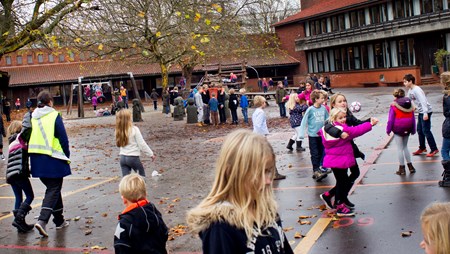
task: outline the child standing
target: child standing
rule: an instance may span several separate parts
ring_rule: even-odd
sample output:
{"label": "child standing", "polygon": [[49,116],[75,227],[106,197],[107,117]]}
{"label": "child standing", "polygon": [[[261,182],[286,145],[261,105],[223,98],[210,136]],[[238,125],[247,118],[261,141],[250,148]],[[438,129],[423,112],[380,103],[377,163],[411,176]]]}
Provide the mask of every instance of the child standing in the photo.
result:
{"label": "child standing", "polygon": [[230,95],[229,99],[228,108],[230,109],[232,117],[232,124],[238,125],[238,122],[237,110],[239,102],[236,94],[234,89],[230,89],[229,91]]}
{"label": "child standing", "polygon": [[442,181],[439,181],[439,186],[444,187],[450,187],[450,130],[450,81],[447,81],[445,85],[445,90],[442,92],[444,93],[443,100],[443,112],[445,119],[442,125],[442,134],[443,138],[442,149],[441,148],[442,154],[442,164],[444,168],[443,178]]}
{"label": "child standing", "polygon": [[20,100],[18,97],[15,102],[15,106],[17,111],[19,111],[21,104]]}
{"label": "child standing", "polygon": [[287,93],[285,89],[284,88],[283,83],[280,81],[279,81],[277,86],[276,95],[276,101],[279,107],[280,115],[280,117],[284,118],[288,117],[286,115],[286,108],[284,99]]}
{"label": "child standing", "polygon": [[211,98],[208,103],[211,116],[212,124],[217,127],[219,119],[218,121],[218,119],[219,103],[216,97],[216,94],[214,93],[212,93]]}
{"label": "child standing", "polygon": [[409,98],[405,96],[405,91],[402,89],[394,89],[393,95],[395,98],[394,102],[391,104],[387,123],[386,132],[389,136],[392,131],[394,134],[394,139],[397,145],[398,156],[399,164],[399,168],[396,174],[399,175],[405,175],[405,158],[407,163],[408,168],[411,174],[416,172],[416,171],[411,162],[411,157],[410,153],[408,149],[408,145],[409,135],[412,134],[414,135],[416,131],[415,124],[414,108]]}
{"label": "child standing", "polygon": [[[6,180],[12,187],[15,197],[15,203],[13,213],[15,218],[12,225],[17,228],[18,232],[24,233],[33,230],[34,226],[26,223],[25,218],[28,213],[32,208],[30,206],[34,198],[34,193],[29,179],[30,175],[30,171],[28,161],[28,155],[26,142],[21,135],[22,127],[22,123],[19,121],[12,121],[8,128],[9,138],[9,154],[6,172]],[[24,202],[22,193],[24,193],[26,197]]]}
{"label": "child standing", "polygon": [[246,91],[246,89],[244,88],[242,88],[239,90],[241,95],[240,98],[240,107],[241,107],[244,120],[245,121],[243,122],[248,124],[248,107],[249,105],[247,96],[245,95]]}
{"label": "child standing", "polygon": [[420,218],[423,236],[423,240],[420,244],[420,247],[425,250],[425,254],[448,254],[450,249],[450,203],[448,202],[446,203],[434,203],[425,208]]}
{"label": "child standing", "polygon": [[138,127],[132,125],[132,115],[130,111],[125,109],[119,111],[116,115],[116,125],[115,130],[116,144],[120,149],[120,164],[123,176],[130,174],[132,169],[140,174],[140,175],[145,177],[145,171],[143,166],[140,160],[140,156],[141,152],[149,156],[154,161],[156,157],[153,152],[144,140]]}
{"label": "child standing", "polygon": [[427,152],[426,148],[425,139],[426,139],[431,150],[426,156],[431,158],[439,152],[433,135],[431,131],[431,122],[432,108],[430,104],[427,100],[426,96],[422,89],[419,86],[415,85],[415,78],[412,74],[408,74],[404,76],[403,82],[405,87],[408,88],[408,92],[407,96],[413,101],[419,113],[418,118],[417,127],[417,131],[419,139],[419,149],[412,154],[415,155],[419,155]]}
{"label": "child standing", "polygon": [[155,87],[154,89],[153,87],[152,92],[150,95],[150,97],[153,101],[154,109],[156,112],[157,108],[157,102],[159,95],[156,91]]}
{"label": "child standing", "polygon": [[[346,206],[344,201],[347,200],[348,191],[347,190],[347,186],[351,185],[347,171],[347,169],[355,165],[355,160],[351,140],[368,132],[369,132],[378,121],[374,119],[369,123],[364,123],[355,127],[346,126],[346,110],[341,108],[333,108],[330,113],[329,122],[349,135],[346,139],[339,138],[335,138],[325,132],[324,128],[321,128],[319,132],[325,149],[325,155],[322,167],[331,168],[336,179],[336,185],[329,192],[336,192],[335,204],[337,211],[337,215],[341,217],[346,216],[353,216],[354,212]],[[328,207],[329,203],[325,203]]]}
{"label": "child standing", "polygon": [[287,103],[287,107],[289,110],[291,127],[294,129],[294,134],[291,139],[290,139],[286,148],[291,151],[293,150],[293,144],[296,143],[296,150],[301,152],[306,150],[302,146],[302,141],[300,138],[300,127],[303,116],[307,109],[305,100],[300,100],[297,93],[290,93],[289,99]]}
{"label": "child standing", "polygon": [[147,200],[147,196],[145,180],[137,174],[132,173],[122,178],[119,185],[119,190],[123,203],[126,207],[119,216],[119,222],[117,225],[114,236],[114,245],[115,253],[121,254],[130,253],[167,253],[166,248],[166,243],[168,239],[168,228],[164,222],[161,214],[155,206]]}
{"label": "child standing", "polygon": [[198,233],[202,241],[203,254],[216,253],[251,253],[260,254],[265,253],[282,254],[289,254],[293,253],[289,243],[282,229],[281,220],[277,212],[277,207],[273,192],[272,184],[275,171],[275,155],[272,147],[265,137],[246,130],[237,130],[228,135],[223,143],[218,159],[215,178],[212,189],[204,200],[195,208],[189,211],[187,217],[187,222],[194,233]]}
{"label": "child standing", "polygon": [[300,131],[300,138],[303,139],[305,135],[305,130],[307,126],[307,133],[309,142],[309,146],[311,157],[311,161],[313,168],[313,178],[318,182],[327,176],[327,172],[321,170],[320,168],[323,155],[324,149],[321,138],[318,134],[318,132],[323,126],[326,119],[328,118],[329,114],[325,107],[322,105],[325,99],[323,94],[318,90],[314,90],[310,96],[313,105],[307,109],[301,122]]}
{"label": "child standing", "polygon": [[265,135],[269,134],[268,128],[267,127],[266,116],[264,110],[266,106],[266,100],[264,97],[260,96],[255,96],[253,100],[253,104],[256,108],[252,115],[253,128],[253,132],[263,135]]}
{"label": "child standing", "polygon": [[95,111],[98,104],[97,103],[97,98],[95,94],[94,94],[91,100],[93,108],[94,108],[94,112]]}

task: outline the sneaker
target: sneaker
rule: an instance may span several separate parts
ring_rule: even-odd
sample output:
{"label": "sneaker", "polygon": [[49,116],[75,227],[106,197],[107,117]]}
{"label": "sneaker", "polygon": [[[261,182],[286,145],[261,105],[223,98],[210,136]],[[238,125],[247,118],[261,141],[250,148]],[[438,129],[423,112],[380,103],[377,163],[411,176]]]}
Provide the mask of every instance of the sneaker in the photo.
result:
{"label": "sneaker", "polygon": [[426,157],[433,157],[440,151],[437,149],[427,154]]}
{"label": "sneaker", "polygon": [[326,192],[324,193],[319,195],[321,199],[324,203],[327,209],[333,209],[332,197],[330,196],[328,192]]}
{"label": "sneaker", "polygon": [[420,155],[427,152],[427,150],[425,149],[420,149],[419,147],[419,149],[411,154],[416,155]]}
{"label": "sneaker", "polygon": [[59,225],[56,226],[57,231],[58,230],[66,227],[69,226],[70,222],[69,224],[69,221],[65,221],[63,222]]}
{"label": "sneaker", "polygon": [[4,160],[5,160],[5,158],[4,154],[1,154],[1,159]]}
{"label": "sneaker", "polygon": [[355,204],[349,201],[348,198],[344,201],[344,203],[345,205],[350,208],[354,208],[355,206]]}
{"label": "sneaker", "polygon": [[321,168],[321,172],[327,174],[328,174],[332,173],[332,169],[330,168]]}
{"label": "sneaker", "polygon": [[336,213],[338,217],[350,217],[355,215],[355,213],[344,204],[341,204],[337,206],[337,211]]}
{"label": "sneaker", "polygon": [[44,237],[48,237],[48,233],[46,231],[46,227],[47,223],[43,221],[39,220],[35,225],[35,227],[38,231],[41,236]]}
{"label": "sneaker", "polygon": [[314,172],[313,179],[317,180],[316,181],[316,182],[320,182],[323,179],[327,177],[327,174],[325,173],[323,173],[319,170],[315,171]]}

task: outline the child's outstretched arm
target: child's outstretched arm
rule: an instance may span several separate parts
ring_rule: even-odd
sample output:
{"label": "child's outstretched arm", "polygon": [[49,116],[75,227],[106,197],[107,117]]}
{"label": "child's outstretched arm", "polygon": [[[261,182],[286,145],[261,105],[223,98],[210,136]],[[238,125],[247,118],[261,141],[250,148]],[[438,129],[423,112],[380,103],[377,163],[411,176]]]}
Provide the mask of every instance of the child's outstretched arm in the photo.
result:
{"label": "child's outstretched arm", "polygon": [[154,161],[156,157],[153,152],[147,144],[143,138],[139,128],[136,127],[135,129],[136,131],[135,135],[136,141],[140,150],[145,154],[151,157],[152,161]]}

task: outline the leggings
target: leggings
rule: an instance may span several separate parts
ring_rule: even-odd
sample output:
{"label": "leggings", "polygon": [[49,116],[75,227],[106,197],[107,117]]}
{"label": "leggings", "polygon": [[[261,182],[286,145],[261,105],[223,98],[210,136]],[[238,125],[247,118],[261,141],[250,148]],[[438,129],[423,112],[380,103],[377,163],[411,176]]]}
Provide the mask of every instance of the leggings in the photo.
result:
{"label": "leggings", "polygon": [[[24,202],[29,205],[31,205],[31,204],[34,199],[34,193],[29,179],[27,178],[20,178],[11,183],[11,184],[15,197],[15,202],[14,209],[19,209],[21,203]],[[26,199],[23,202],[23,198],[22,192],[25,193]]]}
{"label": "leggings", "polygon": [[295,127],[293,128],[294,130],[294,134],[291,139],[295,141],[302,141],[302,139],[300,139],[300,130],[301,130],[300,126]]}
{"label": "leggings", "polygon": [[396,134],[394,134],[394,139],[396,143],[397,147],[398,157],[399,164],[403,166],[405,165],[405,158],[407,163],[411,163],[411,155],[408,149],[408,145],[409,135],[405,136],[401,136]]}
{"label": "leggings", "polygon": [[138,172],[141,176],[145,177],[145,171],[143,166],[140,160],[139,156],[132,156],[120,155],[120,164],[123,176],[130,174],[132,169]]}

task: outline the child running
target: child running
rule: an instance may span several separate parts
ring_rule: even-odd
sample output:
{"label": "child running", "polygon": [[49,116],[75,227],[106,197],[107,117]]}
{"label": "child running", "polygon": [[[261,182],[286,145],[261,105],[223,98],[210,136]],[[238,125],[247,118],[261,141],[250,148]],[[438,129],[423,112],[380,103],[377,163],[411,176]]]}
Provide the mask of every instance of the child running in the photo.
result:
{"label": "child running", "polygon": [[302,141],[300,138],[300,127],[303,116],[307,109],[306,102],[305,100],[299,98],[297,93],[292,93],[289,95],[289,99],[287,103],[287,108],[289,109],[290,121],[291,126],[294,130],[294,134],[291,139],[290,139],[286,148],[291,151],[293,150],[293,144],[296,143],[296,150],[301,152],[306,150],[302,146]]}
{"label": "child running", "polygon": [[[369,122],[373,119],[379,121],[375,118],[369,118],[365,120],[360,120],[356,118],[348,108],[347,100],[345,96],[341,93],[336,93],[331,97],[330,102],[331,108],[336,108],[334,107],[345,109],[346,113],[346,125],[351,126],[356,126],[364,123]],[[360,158],[364,160],[365,156],[359,149],[352,139],[351,143],[353,150],[355,161],[354,166],[350,167],[349,186],[347,186],[347,196],[357,178],[359,177],[360,173],[359,167],[356,161],[356,158]],[[327,134],[335,138],[340,138],[344,139],[348,137],[348,133],[343,132],[342,129],[336,127],[328,121],[324,124],[324,129]],[[332,199],[335,194],[335,188],[320,195],[321,199],[326,202],[328,207],[333,207]],[[354,208],[355,205],[347,199],[343,201],[348,207]]]}
{"label": "child running", "polygon": [[[347,173],[347,169],[355,165],[356,161],[355,160],[351,140],[368,132],[369,132],[378,121],[379,120],[374,119],[369,123],[364,123],[355,127],[346,126],[346,110],[341,108],[333,108],[330,113],[329,122],[349,135],[346,139],[331,137],[333,136],[327,134],[323,128],[319,131],[325,148],[325,155],[323,163],[323,166],[327,168],[331,168],[336,179],[336,184],[329,192],[336,192],[335,203],[337,211],[337,215],[341,217],[348,216],[353,216],[354,212],[346,206],[344,201],[347,200],[348,193],[347,188],[351,183]],[[327,208],[331,209],[330,205],[326,201]]]}
{"label": "child running", "polygon": [[272,147],[264,136],[245,130],[237,130],[228,135],[223,143],[216,165],[216,173],[212,188],[207,197],[196,207],[188,212],[187,222],[194,233],[198,233],[202,241],[202,248],[204,254],[217,253],[224,253],[289,254],[293,252],[287,239],[282,229],[281,220],[277,212],[277,205],[274,197],[272,184],[275,171],[275,155]]}
{"label": "child running", "polygon": [[168,228],[164,222],[161,214],[155,206],[147,200],[147,196],[145,180],[136,173],[132,173],[122,178],[119,185],[119,190],[123,203],[126,207],[119,216],[119,222],[117,225],[114,236],[114,248],[116,254],[135,253],[148,253],[163,254],[167,253],[166,248],[166,244],[168,237]]}
{"label": "child running", "polygon": [[326,119],[328,118],[329,114],[325,107],[322,105],[325,99],[323,94],[318,90],[314,90],[310,96],[313,105],[307,109],[301,122],[300,131],[300,139],[303,139],[306,127],[308,128],[307,131],[309,143],[309,147],[311,156],[311,161],[313,168],[313,179],[319,182],[326,177],[328,172],[322,171],[320,167],[323,155],[324,149],[321,138],[318,134],[318,132],[323,126]]}
{"label": "child running", "polygon": [[[16,120],[11,122],[10,126],[8,127],[9,141],[9,153],[6,174],[6,180],[11,186],[15,196],[15,203],[13,212],[14,216],[13,226],[16,227],[18,232],[23,233],[33,230],[34,226],[26,223],[25,218],[31,209],[31,204],[34,198],[34,193],[29,179],[30,173],[26,141],[21,135],[22,123]],[[27,198],[23,201],[23,192]],[[29,116],[29,113],[25,114]]]}
{"label": "child running", "polygon": [[391,104],[387,123],[386,132],[389,136],[392,131],[394,134],[394,139],[396,143],[397,147],[399,164],[399,168],[396,174],[399,175],[406,175],[405,166],[405,158],[407,163],[408,168],[411,174],[415,173],[416,171],[412,164],[411,159],[410,153],[408,149],[408,145],[409,135],[412,134],[414,135],[416,131],[415,124],[414,107],[409,97],[405,97],[405,91],[402,89],[394,89],[393,95],[395,98],[394,102]]}
{"label": "child running", "polygon": [[425,250],[425,254],[448,254],[450,249],[450,202],[445,203],[434,203],[425,208],[420,218],[421,222],[422,232],[424,237],[422,242],[420,243],[420,247]]}
{"label": "child running", "polygon": [[124,110],[119,111],[116,116],[116,126],[115,130],[116,144],[120,149],[120,164],[123,176],[130,174],[132,169],[138,172],[140,175],[145,177],[145,171],[140,159],[141,152],[147,155],[154,161],[156,158],[156,156],[147,144],[143,138],[139,128],[132,124],[132,115],[130,110]]}

